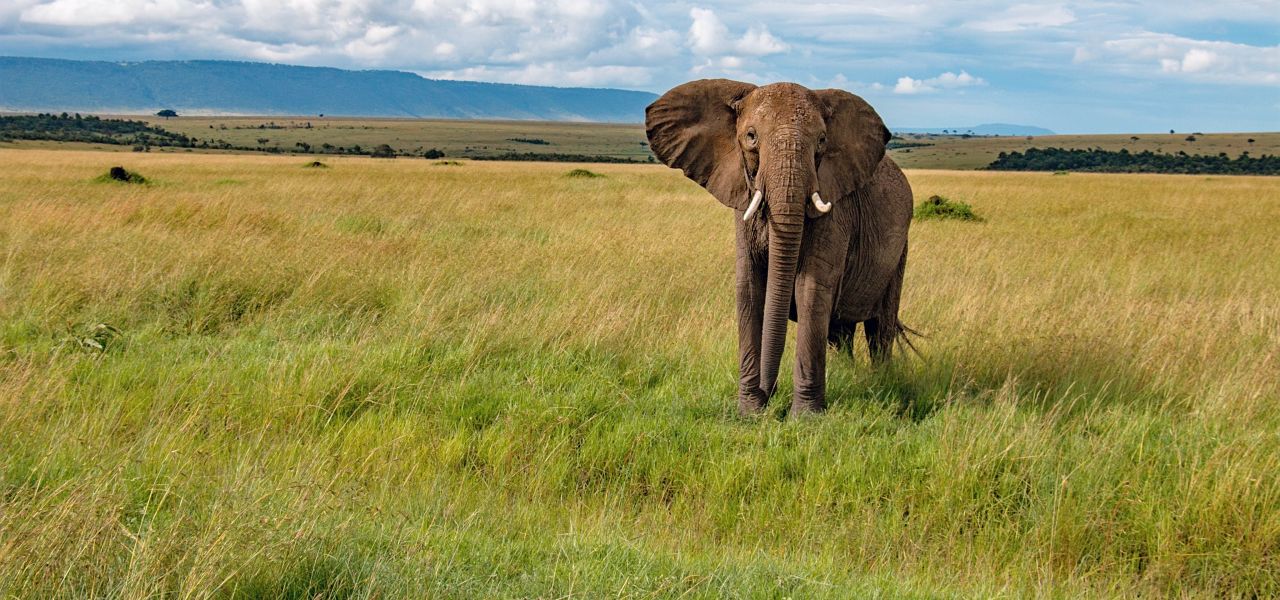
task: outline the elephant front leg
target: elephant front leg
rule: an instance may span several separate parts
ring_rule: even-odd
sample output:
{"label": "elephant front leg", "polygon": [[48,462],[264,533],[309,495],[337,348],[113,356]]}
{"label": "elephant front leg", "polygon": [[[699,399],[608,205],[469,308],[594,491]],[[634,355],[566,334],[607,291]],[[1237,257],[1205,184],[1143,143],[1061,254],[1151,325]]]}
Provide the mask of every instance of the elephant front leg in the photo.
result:
{"label": "elephant front leg", "polygon": [[829,330],[836,291],[836,278],[840,269],[825,266],[821,269],[803,269],[797,276],[795,291],[796,313],[797,318],[796,361],[793,373],[794,389],[791,413],[796,414],[824,411],[826,407],[826,362]]}
{"label": "elephant front leg", "polygon": [[766,407],[767,395],[760,388],[760,351],[767,266],[754,261],[744,236],[744,227],[738,226],[738,255],[736,263],[736,296],[739,348],[739,379],[737,400],[739,412],[745,415],[759,413]]}

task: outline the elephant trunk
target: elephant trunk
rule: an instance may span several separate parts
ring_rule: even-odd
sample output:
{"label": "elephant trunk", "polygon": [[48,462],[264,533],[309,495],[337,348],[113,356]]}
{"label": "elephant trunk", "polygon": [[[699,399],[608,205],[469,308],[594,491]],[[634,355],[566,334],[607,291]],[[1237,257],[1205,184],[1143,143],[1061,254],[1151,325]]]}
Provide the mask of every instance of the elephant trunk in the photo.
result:
{"label": "elephant trunk", "polygon": [[769,241],[767,279],[762,324],[760,379],[760,389],[767,395],[772,395],[776,388],[780,363],[785,344],[788,319],[792,303],[805,219],[805,211],[815,184],[813,163],[805,158],[813,156],[799,139],[792,138],[783,143],[771,157],[777,168],[765,192],[769,208]]}
{"label": "elephant trunk", "polygon": [[787,332],[787,325],[793,294],[803,227],[803,213],[797,218],[780,219],[776,217],[772,220],[770,228],[769,259],[762,326],[760,380],[760,389],[767,395],[771,396],[775,390]]}

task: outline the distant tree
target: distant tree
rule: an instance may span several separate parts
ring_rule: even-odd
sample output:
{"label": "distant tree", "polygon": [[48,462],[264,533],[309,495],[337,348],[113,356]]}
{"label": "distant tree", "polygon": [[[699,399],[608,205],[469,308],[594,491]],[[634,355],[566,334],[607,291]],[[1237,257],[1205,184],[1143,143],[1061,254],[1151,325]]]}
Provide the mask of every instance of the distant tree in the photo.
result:
{"label": "distant tree", "polygon": [[311,150],[311,145],[308,143],[299,141],[294,145],[298,148],[304,153],[309,153]]}
{"label": "distant tree", "polygon": [[446,154],[444,152],[436,148],[432,148],[423,152],[422,156],[427,159],[434,159],[443,158]]}
{"label": "distant tree", "polygon": [[1185,138],[1185,141],[1190,142],[1195,142],[1197,138],[1194,135],[1190,135]]}
{"label": "distant tree", "polygon": [[177,112],[171,109],[163,109],[156,113],[155,115],[166,119],[179,116]]}
{"label": "distant tree", "polygon": [[267,144],[270,140],[267,138],[257,138],[257,140],[256,140],[259,145],[263,145]]}
{"label": "distant tree", "polygon": [[387,144],[381,144],[371,151],[371,156],[377,158],[394,158],[396,154],[395,150]]}
{"label": "distant tree", "polygon": [[1170,134],[1174,134],[1175,132],[1175,130],[1174,129],[1170,129],[1169,132]]}
{"label": "distant tree", "polygon": [[1054,148],[1041,149],[1031,148],[1024,152],[1001,153],[987,168],[993,170],[1038,171],[1144,172],[1198,174],[1239,174],[1280,175],[1280,156],[1264,155],[1256,158],[1244,153],[1232,160],[1225,152],[1215,156],[1203,155],[1191,155],[1181,150],[1174,154],[1146,151],[1131,154],[1126,148],[1115,152],[1098,149],[1085,150]]}
{"label": "distant tree", "polygon": [[1131,142],[1134,142],[1139,141],[1140,138],[1137,136],[1131,136],[1130,139]]}
{"label": "distant tree", "polygon": [[1247,138],[1247,143],[1252,144],[1256,141],[1254,138],[1249,138],[1248,140]]}

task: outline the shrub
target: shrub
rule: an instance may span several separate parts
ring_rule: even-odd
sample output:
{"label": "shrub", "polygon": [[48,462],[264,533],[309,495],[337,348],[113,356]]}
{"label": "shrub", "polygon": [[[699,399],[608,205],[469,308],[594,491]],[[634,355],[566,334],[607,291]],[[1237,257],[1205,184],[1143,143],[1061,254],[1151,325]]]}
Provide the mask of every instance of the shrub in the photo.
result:
{"label": "shrub", "polygon": [[396,150],[387,144],[381,144],[371,151],[371,156],[377,158],[396,158]]}
{"label": "shrub", "polygon": [[566,174],[567,177],[576,178],[599,178],[604,176],[589,170],[578,168],[570,171]]}
{"label": "shrub", "polygon": [[304,165],[304,168],[328,168],[328,165],[320,161],[316,160],[311,162]]}
{"label": "shrub", "polygon": [[62,346],[94,354],[101,354],[116,346],[122,335],[121,330],[109,324],[103,323],[98,323],[91,325],[72,325],[68,327],[66,336],[62,339]]}
{"label": "shrub", "polygon": [[933,195],[916,207],[914,211],[914,218],[919,220],[940,219],[951,219],[976,222],[981,222],[985,220],[972,211],[972,207],[964,202],[954,201],[939,195]]}
{"label": "shrub", "polygon": [[148,180],[140,174],[135,172],[131,172],[120,166],[114,166],[106,173],[95,179],[99,182],[115,182],[133,184],[145,184]]}
{"label": "shrub", "polygon": [[432,163],[433,165],[438,166],[463,166],[463,162],[455,160],[440,160]]}

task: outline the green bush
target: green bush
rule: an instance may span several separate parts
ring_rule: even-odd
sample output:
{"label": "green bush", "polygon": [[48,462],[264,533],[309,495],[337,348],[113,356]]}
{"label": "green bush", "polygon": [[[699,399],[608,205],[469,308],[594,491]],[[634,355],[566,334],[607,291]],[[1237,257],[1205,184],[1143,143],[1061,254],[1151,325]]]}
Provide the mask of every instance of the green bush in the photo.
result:
{"label": "green bush", "polygon": [[566,174],[567,177],[576,178],[599,178],[604,176],[589,170],[578,168],[570,171]]}
{"label": "green bush", "polygon": [[120,166],[115,166],[110,168],[108,172],[96,178],[95,181],[105,183],[110,183],[114,182],[119,183],[140,184],[144,184],[148,182],[146,178],[140,174],[135,172],[131,172]]}
{"label": "green bush", "polygon": [[948,219],[977,222],[986,220],[974,213],[971,206],[964,202],[954,201],[939,195],[933,195],[915,207],[914,218],[918,220],[939,219],[939,220]]}

